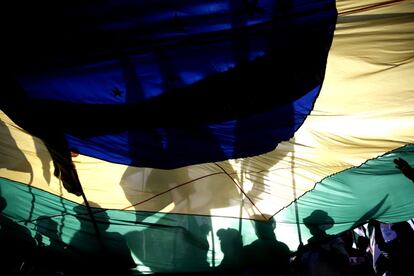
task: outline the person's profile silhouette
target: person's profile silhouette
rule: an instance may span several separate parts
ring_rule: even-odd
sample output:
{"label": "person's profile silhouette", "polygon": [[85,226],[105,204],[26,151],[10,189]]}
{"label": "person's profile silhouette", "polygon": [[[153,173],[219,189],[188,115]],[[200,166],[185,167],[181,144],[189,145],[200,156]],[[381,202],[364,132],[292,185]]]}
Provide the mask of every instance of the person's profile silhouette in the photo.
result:
{"label": "person's profile silhouette", "polygon": [[231,228],[226,228],[228,229],[221,228],[216,233],[220,241],[220,248],[224,255],[223,259],[218,267],[219,270],[229,270],[233,271],[239,269],[239,267],[242,255],[242,250],[243,244],[241,235],[238,230]]}
{"label": "person's profile silhouette", "polygon": [[133,259],[125,238],[119,232],[108,232],[110,224],[108,213],[103,209],[99,209],[99,205],[89,202],[90,206],[94,206],[92,213],[94,217],[94,221],[91,220],[86,207],[82,205],[78,205],[74,209],[77,218],[80,222],[80,229],[73,237],[70,243],[71,247],[74,251],[78,251],[81,258],[80,260],[83,264],[83,270],[102,273],[105,275],[129,275],[131,271],[136,265]]}
{"label": "person's profile silhouette", "polygon": [[328,237],[328,234],[325,232],[332,227],[334,223],[334,221],[328,214],[328,213],[322,210],[314,210],[309,216],[304,218],[303,222],[305,225],[309,230],[312,236],[311,239],[313,240]]}
{"label": "person's profile silhouette", "polygon": [[325,210],[314,210],[309,216],[304,218],[303,221],[304,225],[308,228],[312,237],[308,239],[308,243],[304,246],[299,247],[295,261],[295,265],[296,267],[302,275],[342,275],[349,270],[349,257],[343,240],[339,236],[327,234],[326,231],[334,225],[335,221],[331,218]]}
{"label": "person's profile silhouette", "polygon": [[258,220],[260,217],[252,217],[258,219],[254,221],[255,231],[257,239],[248,245],[244,246],[243,251],[243,263],[250,276],[251,275],[268,275],[269,272],[273,275],[290,275],[290,266],[289,259],[290,251],[288,246],[284,243],[277,240],[275,233],[276,223],[273,218],[267,221]]}

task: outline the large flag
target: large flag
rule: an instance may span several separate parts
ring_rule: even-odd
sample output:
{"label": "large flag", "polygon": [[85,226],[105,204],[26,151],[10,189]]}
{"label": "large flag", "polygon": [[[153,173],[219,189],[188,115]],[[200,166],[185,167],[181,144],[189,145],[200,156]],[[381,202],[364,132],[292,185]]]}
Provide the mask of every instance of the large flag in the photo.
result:
{"label": "large flag", "polygon": [[[54,4],[27,3],[25,8],[11,4],[4,68],[9,72],[1,77],[4,85],[0,103],[0,194],[4,201],[1,214],[14,223],[27,228],[33,237],[37,234],[60,241],[82,252],[90,252],[102,245],[94,239],[111,241],[111,248],[124,249],[124,240],[139,272],[204,271],[219,265],[223,257],[217,232],[221,229],[233,228],[241,234],[244,246],[255,240],[254,221],[275,219],[276,236],[293,250],[310,235],[302,220],[316,210],[324,210],[335,223],[327,232],[336,233],[363,224],[372,218],[386,222],[402,221],[414,217],[414,184],[395,167],[393,159],[401,157],[414,166],[414,4],[409,1],[273,1],[269,0],[165,1],[115,1],[70,4],[62,8]],[[327,223],[316,218],[314,223]]]}

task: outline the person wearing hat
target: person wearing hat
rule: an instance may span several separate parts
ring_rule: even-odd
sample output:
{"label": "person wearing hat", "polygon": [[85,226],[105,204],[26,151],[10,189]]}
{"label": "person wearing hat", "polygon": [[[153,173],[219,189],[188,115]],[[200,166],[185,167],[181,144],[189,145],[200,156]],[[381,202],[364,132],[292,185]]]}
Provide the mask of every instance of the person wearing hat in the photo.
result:
{"label": "person wearing hat", "polygon": [[303,222],[309,230],[312,237],[308,239],[308,243],[304,246],[299,247],[295,261],[296,268],[302,275],[309,276],[324,276],[322,275],[336,276],[347,275],[349,266],[349,257],[343,240],[339,236],[327,234],[326,231],[332,227],[335,221],[323,210],[314,210],[309,216],[303,219]]}

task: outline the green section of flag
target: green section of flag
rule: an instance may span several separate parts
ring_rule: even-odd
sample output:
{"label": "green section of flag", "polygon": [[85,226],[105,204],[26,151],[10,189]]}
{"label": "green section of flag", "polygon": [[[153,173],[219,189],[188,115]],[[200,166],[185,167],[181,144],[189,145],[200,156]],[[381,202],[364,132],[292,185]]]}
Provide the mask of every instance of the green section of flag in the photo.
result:
{"label": "green section of flag", "polygon": [[[276,220],[289,224],[299,224],[304,244],[309,236],[308,230],[303,224],[303,219],[309,216],[316,210],[325,210],[334,221],[334,225],[326,231],[330,233],[337,233],[364,223],[373,218],[385,222],[394,222],[406,220],[414,217],[414,183],[403,175],[395,166],[393,160],[399,157],[403,158],[412,165],[414,165],[414,145],[408,145],[368,161],[358,167],[352,168],[333,175],[326,178],[316,185],[314,189],[302,196],[296,201],[276,215]],[[313,221],[317,223],[324,223],[321,219]]]}
{"label": "green section of flag", "polygon": [[[114,259],[120,257],[127,259],[129,255],[137,265],[137,272],[165,272],[206,271],[219,265],[223,257],[217,232],[221,229],[233,228],[241,234],[244,245],[251,244],[256,238],[253,220],[222,217],[171,214],[101,209],[97,203],[90,203],[96,227],[93,223],[86,207],[41,190],[6,179],[0,178],[0,194],[6,203],[3,215],[8,223],[1,226],[12,229],[24,227],[29,230],[32,238],[40,234],[44,243],[53,245],[56,240],[60,241],[69,246],[74,254],[93,254],[109,248]],[[401,221],[414,217],[414,183],[403,176],[393,163],[394,158],[401,157],[414,165],[414,145],[409,145],[369,161],[359,166],[328,177],[316,185],[314,189],[301,197],[276,215],[276,237],[288,245],[293,252],[299,243],[299,235],[305,244],[310,235],[302,220],[316,210],[325,211],[334,221],[327,231],[333,234],[363,223],[372,218],[387,222]],[[322,224],[327,222],[318,217],[312,222]],[[16,234],[23,233],[16,230]]]}
{"label": "green section of flag", "polygon": [[90,216],[86,207],[41,190],[6,179],[0,178],[1,197],[8,203],[2,214],[21,227],[25,227],[30,231],[32,238],[39,234],[43,236],[43,242],[48,245],[57,240],[61,241],[71,249],[71,253],[81,256],[92,254],[101,254],[103,249],[110,251],[113,256],[126,256],[125,248],[128,248],[128,253],[137,265],[137,270],[141,272],[169,272],[206,271],[219,265],[223,257],[220,247],[220,241],[215,233],[221,229],[232,228],[242,233],[244,243],[248,244],[256,239],[253,221],[233,218],[143,212],[101,209],[96,203],[91,203],[91,209],[97,227],[95,228]]}

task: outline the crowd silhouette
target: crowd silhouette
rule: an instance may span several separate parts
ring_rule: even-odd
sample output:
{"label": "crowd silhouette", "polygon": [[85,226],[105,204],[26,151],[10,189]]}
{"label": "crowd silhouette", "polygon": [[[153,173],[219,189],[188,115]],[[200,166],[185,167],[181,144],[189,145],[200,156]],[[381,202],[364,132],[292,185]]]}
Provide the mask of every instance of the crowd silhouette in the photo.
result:
{"label": "crowd silhouette", "polygon": [[21,267],[26,263],[32,255],[36,245],[36,241],[32,237],[28,229],[3,215],[3,211],[7,208],[7,202],[4,197],[0,197],[0,246],[2,254],[0,260],[0,272],[3,271],[2,275],[19,275]]}
{"label": "crowd silhouette", "polygon": [[[66,244],[61,239],[58,234],[58,223],[53,220],[51,217],[41,216],[36,219],[37,220],[35,237],[36,243],[36,247],[32,252],[33,254],[26,261],[25,265],[21,270],[21,274],[33,276],[49,276],[64,275],[66,271],[68,271],[70,262],[71,254]],[[45,241],[46,237],[49,241],[47,245]]]}
{"label": "crowd silhouette", "polygon": [[[308,229],[311,236],[304,245],[300,244],[296,250],[292,250],[284,243],[278,240],[275,235],[276,223],[273,217],[263,222],[263,216],[250,218],[257,238],[248,245],[244,240],[240,230],[233,228],[221,228],[214,233],[210,218],[188,217],[182,227],[164,226],[165,232],[174,233],[172,237],[181,241],[180,249],[173,252],[177,271],[192,272],[193,268],[202,268],[203,274],[223,276],[230,275],[258,276],[263,275],[325,275],[329,276],[356,275],[383,275],[392,276],[407,275],[414,255],[414,225],[405,221],[389,223],[381,222],[374,219],[365,220],[341,233],[329,234],[328,230],[334,225],[335,221],[326,211],[316,209],[301,221]],[[137,235],[125,235],[110,231],[110,218],[106,210],[101,208],[98,204],[91,202],[87,205],[78,205],[73,208],[73,215],[79,223],[79,228],[67,244],[62,240],[58,227],[59,223],[54,217],[39,216],[33,220],[34,234],[26,227],[3,214],[7,207],[7,200],[0,195],[0,241],[2,253],[1,266],[1,275],[45,276],[94,274],[101,275],[131,275],[140,273],[131,252],[144,260],[143,252],[134,252],[131,245],[133,238],[138,242],[155,242],[155,236],[151,239],[137,239]],[[219,263],[208,263],[209,253],[212,249],[208,240],[210,234],[218,238],[223,257]],[[395,166],[410,180],[414,170],[403,158],[394,159]],[[154,231],[150,227],[140,235],[153,236]],[[394,235],[389,235],[384,231],[387,227]],[[145,221],[137,217],[137,224]],[[153,247],[159,251],[163,248]],[[164,218],[157,223],[163,223]]]}
{"label": "crowd silhouette", "polygon": [[[77,259],[76,261],[80,274],[89,273],[100,275],[131,275],[131,269],[137,266],[136,265],[131,255],[131,253],[124,236],[119,233],[107,231],[110,225],[109,221],[109,217],[107,213],[101,209],[93,214],[94,221],[90,221],[86,206],[78,205],[74,210],[81,224],[79,229],[71,239],[69,246],[78,250]],[[98,204],[89,202],[90,205],[96,208],[100,208]],[[83,245],[88,244],[88,246]]]}
{"label": "crowd silhouette", "polygon": [[[241,233],[236,228],[220,228],[215,234],[219,241],[223,257],[220,263],[211,267],[207,261],[209,248],[208,236],[212,229],[208,224],[198,225],[197,221],[190,222],[192,231],[184,229],[178,230],[188,242],[187,251],[183,246],[182,257],[194,263],[196,267],[203,266],[202,272],[187,271],[195,274],[224,276],[229,275],[257,276],[266,275],[316,275],[320,276],[389,275],[394,276],[407,275],[414,255],[414,232],[412,226],[406,221],[386,224],[372,219],[367,225],[368,235],[363,225],[334,235],[326,233],[335,222],[324,210],[314,210],[311,214],[303,219],[303,223],[309,230],[311,236],[305,245],[301,244],[296,250],[290,250],[286,244],[277,240],[275,233],[276,223],[272,218],[264,222],[253,216],[252,220],[257,238],[251,243],[245,244]],[[81,226],[68,243],[63,242],[58,232],[58,223],[51,217],[41,216],[37,217],[34,238],[27,228],[11,220],[4,215],[0,215],[0,238],[2,253],[2,260],[1,275],[45,276],[94,274],[99,275],[133,275],[140,274],[132,257],[130,246],[122,234],[109,231],[109,217],[106,211],[91,201],[93,220],[85,205],[79,205],[74,208],[75,215]],[[396,235],[385,235],[383,226],[389,226]],[[6,200],[0,196],[1,212],[8,206]],[[374,254],[375,247],[379,253],[375,258]],[[186,272],[183,267],[177,271]],[[377,247],[372,246],[374,241]],[[360,228],[364,230],[362,235]]]}

